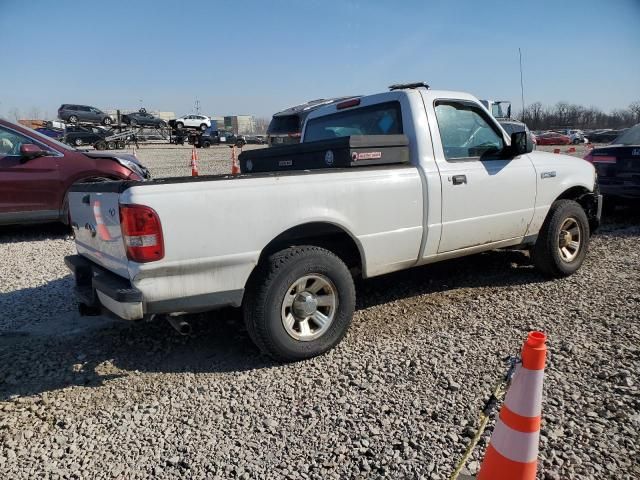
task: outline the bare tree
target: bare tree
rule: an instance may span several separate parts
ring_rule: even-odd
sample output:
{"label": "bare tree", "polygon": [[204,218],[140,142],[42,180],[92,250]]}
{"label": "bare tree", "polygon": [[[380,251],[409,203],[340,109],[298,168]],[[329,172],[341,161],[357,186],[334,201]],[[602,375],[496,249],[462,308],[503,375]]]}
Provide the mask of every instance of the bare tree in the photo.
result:
{"label": "bare tree", "polygon": [[37,107],[31,107],[28,114],[30,119],[38,120],[41,119],[41,112],[39,108]]}
{"label": "bare tree", "polygon": [[12,107],[8,112],[9,119],[11,119],[16,122],[20,119],[21,116],[20,113],[19,109],[15,107]]}

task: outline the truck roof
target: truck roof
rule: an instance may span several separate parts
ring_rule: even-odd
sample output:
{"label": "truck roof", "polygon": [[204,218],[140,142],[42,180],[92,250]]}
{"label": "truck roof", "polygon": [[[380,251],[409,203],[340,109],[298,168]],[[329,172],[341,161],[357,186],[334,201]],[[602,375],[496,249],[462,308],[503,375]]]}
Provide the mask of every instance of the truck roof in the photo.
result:
{"label": "truck roof", "polygon": [[[409,88],[396,89],[375,94],[357,97],[347,97],[341,100],[360,99],[359,107],[395,100],[404,96],[417,96],[422,94],[427,100],[446,99],[469,100],[479,103],[478,99],[472,95],[464,92],[444,90],[419,89]],[[336,102],[316,108],[307,116],[306,121],[319,117],[328,115],[338,111],[338,106],[340,102]]]}

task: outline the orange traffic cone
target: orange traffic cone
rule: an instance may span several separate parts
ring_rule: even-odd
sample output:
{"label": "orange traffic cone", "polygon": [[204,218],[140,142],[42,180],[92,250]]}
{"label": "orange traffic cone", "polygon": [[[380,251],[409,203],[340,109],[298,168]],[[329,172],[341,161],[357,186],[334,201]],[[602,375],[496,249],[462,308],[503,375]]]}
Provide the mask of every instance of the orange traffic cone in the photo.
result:
{"label": "orange traffic cone", "polygon": [[495,426],[478,475],[476,480],[535,480],[536,476],[538,448],[540,430],[543,377],[546,358],[546,334],[534,331],[529,333],[522,350],[522,364],[517,367]]}
{"label": "orange traffic cone", "polygon": [[232,159],[231,174],[233,175],[237,175],[240,173],[240,169],[236,156],[236,148],[234,145],[232,148]]}
{"label": "orange traffic cone", "polygon": [[199,175],[197,161],[198,160],[197,156],[197,152],[195,148],[195,147],[192,148],[191,163],[190,162],[191,169],[191,173],[192,177],[196,177]]}
{"label": "orange traffic cone", "polygon": [[94,216],[96,221],[96,229],[97,233],[102,240],[107,241],[111,241],[112,239],[107,227],[104,223],[101,213],[101,205],[99,200],[96,200],[93,207]]}

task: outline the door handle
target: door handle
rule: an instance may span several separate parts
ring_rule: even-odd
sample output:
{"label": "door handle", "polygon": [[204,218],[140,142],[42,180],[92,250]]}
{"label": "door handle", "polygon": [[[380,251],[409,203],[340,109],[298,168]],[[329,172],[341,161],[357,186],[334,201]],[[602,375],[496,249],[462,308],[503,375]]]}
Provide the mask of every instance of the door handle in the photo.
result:
{"label": "door handle", "polygon": [[453,185],[467,184],[467,180],[466,175],[455,175],[452,177],[452,181]]}

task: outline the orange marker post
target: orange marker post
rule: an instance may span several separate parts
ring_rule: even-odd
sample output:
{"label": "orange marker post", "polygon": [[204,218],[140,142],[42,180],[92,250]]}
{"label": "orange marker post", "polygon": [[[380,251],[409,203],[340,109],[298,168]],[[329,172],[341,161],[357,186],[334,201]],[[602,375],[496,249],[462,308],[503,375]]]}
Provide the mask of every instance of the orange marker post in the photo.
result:
{"label": "orange marker post", "polygon": [[522,350],[522,364],[517,367],[510,387],[508,391],[478,475],[476,480],[535,480],[536,475],[541,416],[542,389],[546,355],[546,334],[534,331],[529,333]]}

